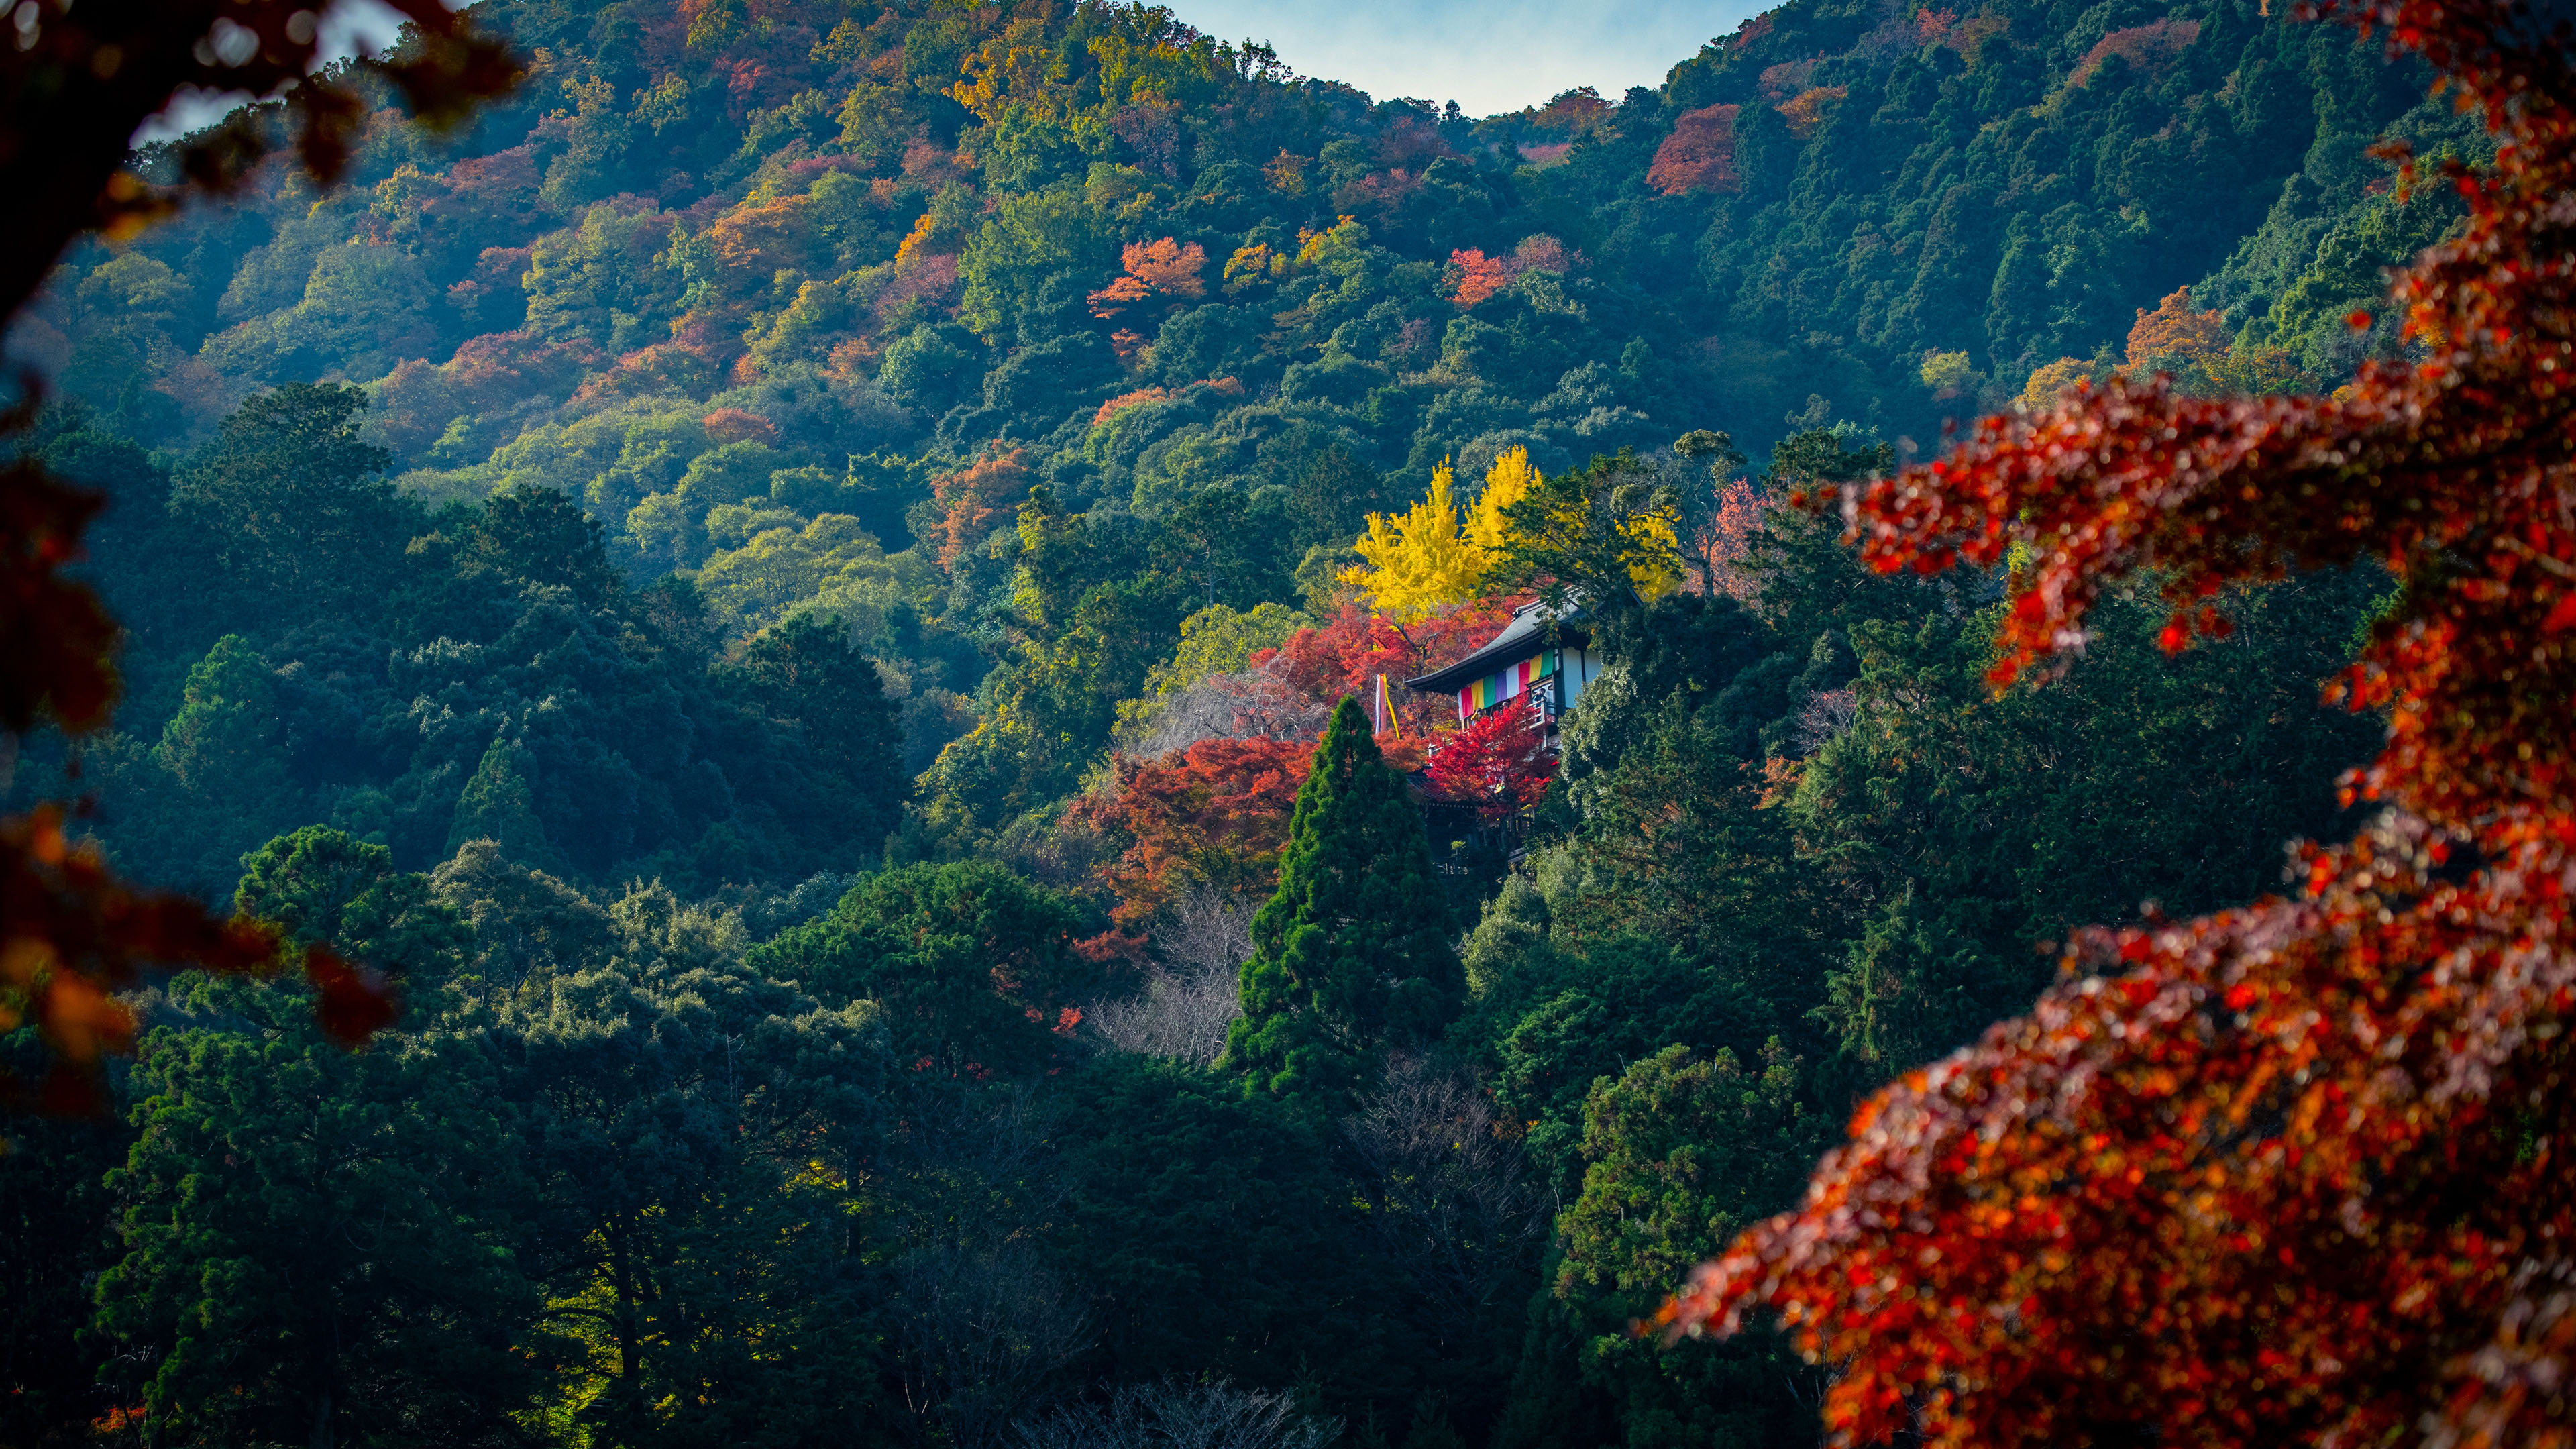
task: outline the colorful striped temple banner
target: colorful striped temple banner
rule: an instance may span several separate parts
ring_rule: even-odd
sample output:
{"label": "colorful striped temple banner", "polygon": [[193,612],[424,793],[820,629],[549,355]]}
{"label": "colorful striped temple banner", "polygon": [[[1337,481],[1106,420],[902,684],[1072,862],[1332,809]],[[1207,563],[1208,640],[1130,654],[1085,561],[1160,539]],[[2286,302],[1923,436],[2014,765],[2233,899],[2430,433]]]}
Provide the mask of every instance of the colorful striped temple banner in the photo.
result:
{"label": "colorful striped temple banner", "polygon": [[1556,651],[1551,650],[1463,687],[1458,693],[1462,719],[1517,697],[1555,673]]}

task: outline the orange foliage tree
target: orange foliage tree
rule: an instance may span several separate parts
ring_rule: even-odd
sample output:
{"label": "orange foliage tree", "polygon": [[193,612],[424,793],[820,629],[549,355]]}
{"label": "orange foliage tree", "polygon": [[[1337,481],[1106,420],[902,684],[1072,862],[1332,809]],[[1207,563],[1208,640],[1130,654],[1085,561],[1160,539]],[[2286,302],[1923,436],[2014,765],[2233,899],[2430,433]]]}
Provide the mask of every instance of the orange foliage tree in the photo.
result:
{"label": "orange foliage tree", "polygon": [[1171,395],[1167,390],[1158,386],[1150,386],[1113,397],[1100,405],[1092,420],[1092,427],[1098,427],[1130,407],[1167,400]]}
{"label": "orange foliage tree", "polygon": [[1740,107],[1731,103],[1688,111],[1676,118],[1673,131],[1656,150],[1647,174],[1648,182],[1666,195],[1679,195],[1695,191],[1726,193],[1740,192],[1742,184],[1736,161],[1735,126]]}
{"label": "orange foliage tree", "polygon": [[2168,648],[2227,630],[2215,603],[2232,583],[2379,558],[2403,586],[2337,693],[2388,718],[2384,751],[2346,785],[2385,813],[2347,845],[2299,845],[2296,893],[2206,918],[2083,933],[2065,951],[2066,978],[2024,1016],[1865,1103],[1798,1210],[1748,1232],[1665,1312],[1681,1329],[1732,1329],[1749,1315],[1777,1313],[1809,1355],[1841,1366],[1824,1405],[1836,1441],[2008,1446],[2134,1439],[2172,1444],[2565,1444],[2576,1313],[2576,1154],[2560,1149],[2576,1107],[2569,1077],[2576,962],[2567,913],[2576,878],[2576,657],[2576,287],[2576,74],[2527,14],[2487,0],[2389,0],[2347,14],[2429,60],[2496,136],[2492,170],[2449,175],[2470,209],[2464,234],[2426,251],[2395,285],[2419,364],[2369,367],[2337,398],[2196,399],[2122,379],[2039,418],[1992,418],[1945,460],[1866,485],[1849,502],[1867,561],[1882,571],[2016,563],[1995,682],[2079,648],[2095,601],[2132,578],[2171,602]]}
{"label": "orange foliage tree", "polygon": [[1205,296],[1204,270],[1207,258],[1203,247],[1195,242],[1183,247],[1168,237],[1147,243],[1130,243],[1123,248],[1122,261],[1127,272],[1105,288],[1087,295],[1094,317],[1105,318],[1115,317],[1129,306],[1158,294],[1193,300]]}
{"label": "orange foliage tree", "polygon": [[1754,562],[1754,545],[1773,500],[1755,492],[1748,480],[1736,478],[1719,485],[1713,507],[1707,508],[1684,543],[1685,560],[1696,577],[1684,586],[1693,592],[1722,593],[1748,606],[1760,599],[1759,575]]}
{"label": "orange foliage tree", "polygon": [[1508,257],[1490,257],[1479,249],[1453,250],[1450,260],[1457,273],[1450,295],[1454,303],[1461,308],[1473,308],[1509,284],[1517,271]]}
{"label": "orange foliage tree", "polygon": [[969,466],[932,480],[934,498],[945,510],[939,534],[938,560],[943,570],[951,569],[964,550],[982,543],[1026,497],[1034,481],[1024,450],[991,451]]}
{"label": "orange foliage tree", "polygon": [[1112,917],[1123,929],[1145,925],[1192,886],[1203,882],[1237,897],[1248,911],[1272,893],[1297,794],[1310,768],[1313,740],[1205,739],[1160,760],[1118,759],[1116,789],[1080,797],[1068,810],[1068,819],[1088,824],[1126,847],[1096,871],[1097,880],[1118,898]]}
{"label": "orange foliage tree", "polygon": [[2127,339],[2127,364],[2136,368],[2159,356],[2176,356],[2197,361],[2218,357],[2229,349],[2231,337],[2220,314],[2214,310],[2197,312],[2191,310],[2188,286],[2164,296],[2155,312],[2135,308],[2136,319]]}

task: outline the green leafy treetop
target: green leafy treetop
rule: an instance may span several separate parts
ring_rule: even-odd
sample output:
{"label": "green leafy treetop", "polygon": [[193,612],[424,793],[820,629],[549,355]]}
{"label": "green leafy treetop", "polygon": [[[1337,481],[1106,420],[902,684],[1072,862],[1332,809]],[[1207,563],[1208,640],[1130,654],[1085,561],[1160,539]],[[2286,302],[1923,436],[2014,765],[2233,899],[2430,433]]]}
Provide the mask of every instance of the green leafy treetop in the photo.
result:
{"label": "green leafy treetop", "polygon": [[464,956],[471,938],[454,910],[432,894],[429,876],[395,870],[390,849],[324,826],[309,826],[273,839],[241,860],[245,870],[235,891],[235,908],[243,914],[273,922],[290,941],[305,945],[334,941],[371,966],[417,984],[438,977]]}
{"label": "green leafy treetop", "polygon": [[1427,1040],[1445,1023],[1457,1004],[1462,973],[1448,938],[1443,892],[1434,872],[1422,819],[1401,775],[1384,761],[1356,699],[1344,698],[1332,718],[1297,799],[1277,892],[1253,918],[1255,953],[1242,968],[1244,1016],[1232,1025],[1221,1066],[1247,1073],[1247,1090],[1289,1095],[1346,1093],[1360,1083],[1375,1055],[1387,1046]]}

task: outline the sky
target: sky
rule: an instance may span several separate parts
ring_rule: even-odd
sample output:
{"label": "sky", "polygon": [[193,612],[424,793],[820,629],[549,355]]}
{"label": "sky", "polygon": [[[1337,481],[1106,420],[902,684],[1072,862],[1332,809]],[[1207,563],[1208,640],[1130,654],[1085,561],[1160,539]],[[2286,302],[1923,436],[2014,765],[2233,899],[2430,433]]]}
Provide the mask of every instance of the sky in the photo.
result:
{"label": "sky", "polygon": [[[1166,0],[1184,22],[1224,40],[1268,40],[1284,63],[1303,75],[1347,82],[1379,100],[1408,95],[1440,104],[1455,99],[1469,115],[1480,116],[1541,104],[1564,90],[1588,84],[1612,99],[1632,85],[1659,86],[1669,68],[1762,8],[1755,0],[1719,0],[1715,4],[1649,0],[1339,0]],[[380,0],[334,0],[322,23],[326,60],[346,56],[357,43],[380,47],[396,35],[400,17]],[[247,96],[191,93],[136,132],[136,143],[175,137],[221,116]]]}
{"label": "sky", "polygon": [[1745,0],[1693,3],[1681,0],[1344,0],[1160,0],[1193,27],[1227,41],[1268,40],[1283,62],[1305,76],[1348,82],[1379,100],[1408,95],[1440,104],[1454,98],[1469,115],[1482,116],[1539,104],[1567,89],[1587,84],[1614,99],[1631,85],[1659,86],[1671,66],[1692,56],[1709,39],[1728,32],[1767,5]]}

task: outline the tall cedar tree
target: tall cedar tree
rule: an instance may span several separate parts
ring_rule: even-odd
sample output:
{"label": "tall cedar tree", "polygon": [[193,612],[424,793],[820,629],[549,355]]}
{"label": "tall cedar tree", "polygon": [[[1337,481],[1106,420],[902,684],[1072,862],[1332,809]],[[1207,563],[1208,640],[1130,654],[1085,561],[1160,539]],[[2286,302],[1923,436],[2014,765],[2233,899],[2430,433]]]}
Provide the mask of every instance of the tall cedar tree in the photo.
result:
{"label": "tall cedar tree", "polygon": [[1255,954],[1241,969],[1245,1015],[1230,1028],[1223,1064],[1247,1073],[1247,1089],[1284,1095],[1341,1094],[1355,1087],[1383,1048],[1428,1039],[1447,1021],[1458,999],[1463,974],[1448,940],[1443,893],[1431,861],[1423,821],[1402,776],[1384,761],[1357,700],[1346,697],[1336,709],[1298,795],[1277,891],[1253,918]]}
{"label": "tall cedar tree", "polygon": [[1823,1408],[1836,1443],[1914,1438],[1927,1445],[2386,1443],[2417,1436],[2440,1446],[2566,1443],[2574,1404],[2562,1390],[2576,1363],[2576,1207],[2567,1025],[2576,997],[2568,902],[2575,891],[2576,469],[2568,453],[2576,397],[2563,385],[2576,280],[2576,66],[2521,6],[2405,0],[2349,12],[2432,61],[2498,141],[2490,172],[2448,168],[2471,219],[2396,280],[2414,366],[2371,365],[2333,398],[2202,399],[2120,380],[2040,417],[1991,419],[1947,459],[1847,490],[1842,499],[1873,567],[1937,572],[1959,561],[2014,570],[1996,684],[2080,645],[2111,589],[2143,575],[2174,609],[2165,647],[2231,631],[2217,607],[2232,582],[2381,557],[2402,586],[2336,695],[2387,718],[2387,746],[2346,788],[2388,808],[2350,843],[2299,846],[2296,894],[2198,920],[2076,933],[2063,980],[2031,1013],[1864,1104],[1797,1211],[1745,1234],[1670,1311],[1680,1326],[1731,1328],[1753,1313],[1785,1316],[1805,1353],[1841,1367]]}

